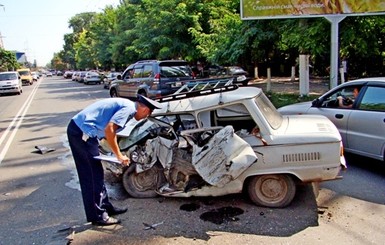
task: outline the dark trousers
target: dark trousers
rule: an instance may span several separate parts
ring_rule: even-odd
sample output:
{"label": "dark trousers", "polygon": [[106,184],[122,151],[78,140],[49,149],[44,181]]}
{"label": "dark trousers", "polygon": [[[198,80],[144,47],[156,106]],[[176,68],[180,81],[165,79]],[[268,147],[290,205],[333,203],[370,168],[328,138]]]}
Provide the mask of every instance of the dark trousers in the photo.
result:
{"label": "dark trousers", "polygon": [[75,163],[78,175],[87,221],[92,222],[100,220],[107,217],[107,211],[112,208],[112,204],[109,201],[107,192],[104,183],[104,173],[102,164],[100,160],[94,159],[94,156],[99,156],[99,144],[97,138],[90,138],[86,141],[82,140],[83,133],[72,119],[67,128],[67,134],[69,143]]}

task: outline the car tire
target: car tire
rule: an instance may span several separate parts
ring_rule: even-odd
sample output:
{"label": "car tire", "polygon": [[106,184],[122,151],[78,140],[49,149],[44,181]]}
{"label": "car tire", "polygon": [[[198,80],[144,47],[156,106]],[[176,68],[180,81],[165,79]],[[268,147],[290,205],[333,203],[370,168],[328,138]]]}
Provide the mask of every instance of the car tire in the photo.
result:
{"label": "car tire", "polygon": [[114,97],[112,98],[117,97],[118,97],[118,95],[116,89],[112,89],[110,92],[110,97]]}
{"label": "car tire", "polygon": [[257,205],[261,206],[277,208],[281,208],[286,206],[290,204],[294,197],[296,192],[296,186],[294,181],[291,176],[282,174],[273,174],[271,175],[262,175],[254,176],[250,181],[248,185],[248,191],[250,199]]}
{"label": "car tire", "polygon": [[155,166],[143,172],[139,173],[135,173],[135,168],[130,166],[123,174],[123,178],[122,180],[124,188],[131,197],[138,198],[151,198],[159,195],[155,191],[161,178],[162,178],[161,174],[162,174],[160,170]]}

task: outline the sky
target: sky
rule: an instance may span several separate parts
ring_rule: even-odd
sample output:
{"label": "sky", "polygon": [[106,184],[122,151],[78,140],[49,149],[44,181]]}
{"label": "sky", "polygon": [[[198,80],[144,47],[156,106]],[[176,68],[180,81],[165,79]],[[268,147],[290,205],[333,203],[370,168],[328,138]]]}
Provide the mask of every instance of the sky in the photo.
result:
{"label": "sky", "polygon": [[54,54],[60,52],[63,48],[64,43],[63,38],[66,33],[72,33],[72,29],[68,28],[70,18],[80,13],[87,12],[102,12],[107,5],[111,5],[115,7],[119,4],[119,0],[0,0],[0,40],[2,40],[5,50],[14,51],[25,52],[29,62],[33,63],[36,61],[38,66],[44,66],[50,62]]}

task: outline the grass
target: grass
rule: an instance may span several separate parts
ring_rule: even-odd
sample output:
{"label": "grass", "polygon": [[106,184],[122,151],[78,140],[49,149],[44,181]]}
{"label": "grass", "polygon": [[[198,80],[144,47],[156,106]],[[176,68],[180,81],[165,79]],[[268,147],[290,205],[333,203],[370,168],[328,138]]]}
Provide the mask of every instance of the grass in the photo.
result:
{"label": "grass", "polygon": [[278,93],[268,92],[270,93],[266,93],[266,94],[276,108],[279,108],[288,105],[301,102],[311,101],[319,97],[319,95],[300,96],[299,94],[288,94]]}

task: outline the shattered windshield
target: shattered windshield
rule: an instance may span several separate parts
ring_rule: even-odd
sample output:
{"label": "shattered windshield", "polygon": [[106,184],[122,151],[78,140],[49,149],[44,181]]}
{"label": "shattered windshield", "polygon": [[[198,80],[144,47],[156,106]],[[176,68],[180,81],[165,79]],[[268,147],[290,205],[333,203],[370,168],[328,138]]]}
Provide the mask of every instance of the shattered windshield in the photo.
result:
{"label": "shattered windshield", "polygon": [[283,119],[282,116],[276,109],[269,99],[263,94],[262,94],[254,99],[257,106],[269,124],[273,129],[278,129],[282,123]]}

